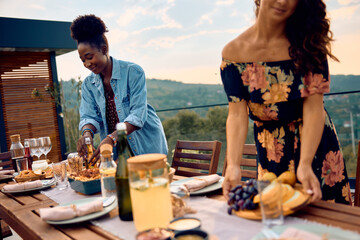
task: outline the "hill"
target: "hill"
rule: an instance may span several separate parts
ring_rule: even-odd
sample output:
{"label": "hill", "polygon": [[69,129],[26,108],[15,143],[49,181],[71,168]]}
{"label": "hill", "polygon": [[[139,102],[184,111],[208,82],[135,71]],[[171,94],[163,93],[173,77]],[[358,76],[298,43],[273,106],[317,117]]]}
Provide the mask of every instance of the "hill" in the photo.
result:
{"label": "hill", "polygon": [[[227,103],[227,99],[225,93],[221,84],[216,85],[206,84],[187,84],[170,80],[147,79],[148,98],[148,102],[157,110],[162,110],[197,106],[222,104]],[[360,75],[331,75],[331,92],[336,92],[360,90]],[[78,101],[76,95],[76,82],[68,81],[62,81],[65,98],[69,107],[74,106]],[[159,116],[163,119],[173,116],[178,112],[176,111],[169,111],[163,112],[159,111]],[[206,116],[207,108],[195,108],[194,110],[202,116]]]}

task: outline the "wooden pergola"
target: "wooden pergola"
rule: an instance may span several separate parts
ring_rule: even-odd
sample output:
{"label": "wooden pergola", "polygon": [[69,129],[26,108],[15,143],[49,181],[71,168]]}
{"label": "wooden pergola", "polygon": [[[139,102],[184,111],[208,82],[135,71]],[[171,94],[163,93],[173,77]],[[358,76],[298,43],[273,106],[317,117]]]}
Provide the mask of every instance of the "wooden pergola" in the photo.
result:
{"label": "wooden pergola", "polygon": [[[2,28],[0,42],[0,148],[1,152],[9,151],[11,143],[9,135],[20,134],[22,142],[26,138],[50,136],[52,143],[52,149],[48,156],[51,161],[56,162],[65,158],[66,147],[65,140],[63,121],[61,117],[61,108],[45,89],[46,86],[53,88],[58,86],[58,82],[55,57],[67,53],[76,49],[76,43],[70,36],[70,22],[49,21],[11,18],[6,18],[0,17],[0,25]],[[32,98],[32,93],[35,87],[44,98],[40,102],[40,98]]]}

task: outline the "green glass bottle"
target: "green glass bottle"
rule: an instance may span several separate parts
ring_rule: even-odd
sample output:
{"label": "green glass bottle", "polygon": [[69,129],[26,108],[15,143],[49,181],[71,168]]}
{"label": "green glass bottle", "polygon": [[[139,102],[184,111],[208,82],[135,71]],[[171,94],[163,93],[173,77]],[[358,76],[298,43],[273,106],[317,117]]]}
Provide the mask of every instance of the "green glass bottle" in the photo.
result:
{"label": "green glass bottle", "polygon": [[118,155],[117,161],[118,159],[115,182],[116,180],[118,202],[119,216],[121,220],[126,221],[133,221],[131,201],[129,187],[129,182],[128,171],[126,161],[129,158],[133,155],[128,143],[127,138],[126,126],[125,123],[118,123],[116,127],[117,129],[117,143],[116,147]]}

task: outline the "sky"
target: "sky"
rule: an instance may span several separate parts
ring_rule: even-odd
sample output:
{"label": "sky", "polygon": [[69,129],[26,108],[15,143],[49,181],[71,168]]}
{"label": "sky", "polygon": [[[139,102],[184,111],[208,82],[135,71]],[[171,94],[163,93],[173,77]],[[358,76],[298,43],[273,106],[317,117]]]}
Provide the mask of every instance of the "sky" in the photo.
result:
{"label": "sky", "polygon": [[[254,7],[253,0],[96,0],[31,0],[0,0],[0,16],[18,18],[63,21],[73,21],[78,15],[94,14],[103,19],[109,30],[107,34],[110,46],[110,55],[118,59],[134,62],[138,64],[144,69],[147,78],[166,79],[189,83],[221,84],[219,70],[222,48],[229,42],[254,23]],[[335,41],[332,47],[333,54],[339,59],[339,63],[330,60],[330,74],[349,74],[360,75],[360,66],[359,62],[360,50],[360,0],[326,0],[327,8]],[[83,79],[91,72],[83,67],[76,50],[69,53],[56,57],[58,77],[63,80],[74,78]]]}

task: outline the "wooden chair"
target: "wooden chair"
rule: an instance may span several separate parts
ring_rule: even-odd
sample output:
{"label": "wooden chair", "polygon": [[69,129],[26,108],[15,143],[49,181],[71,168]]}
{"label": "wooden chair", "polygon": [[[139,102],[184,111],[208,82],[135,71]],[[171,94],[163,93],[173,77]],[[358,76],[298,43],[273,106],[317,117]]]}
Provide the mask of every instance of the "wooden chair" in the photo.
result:
{"label": "wooden chair", "polygon": [[[242,178],[250,178],[257,179],[257,162],[256,157],[257,155],[256,148],[255,144],[245,144],[243,150],[243,158],[241,164],[241,170]],[[222,175],[225,176],[225,174],[227,166],[227,156],[225,155],[224,163],[223,168]]]}
{"label": "wooden chair", "polygon": [[9,152],[3,152],[5,153],[0,153],[0,167],[2,167],[4,169],[10,169],[8,170],[14,169],[13,166],[11,157],[11,153]]}
{"label": "wooden chair", "polygon": [[[2,169],[13,169],[13,166],[10,152],[3,152],[5,153],[0,153],[0,167],[2,167]],[[0,236],[2,237],[1,239],[12,235],[12,233],[10,228],[0,217],[0,231],[1,229]]]}
{"label": "wooden chair", "polygon": [[354,206],[360,207],[360,140],[358,143],[358,147],[357,164],[356,174],[355,185],[354,202]]}
{"label": "wooden chair", "polygon": [[[175,175],[185,176],[190,177],[194,176],[203,175],[215,174],[217,171],[218,164],[221,148],[221,142],[217,141],[188,141],[178,140],[176,144],[175,150],[172,163],[172,167],[175,168]],[[197,151],[196,153],[192,153],[191,150]]]}

